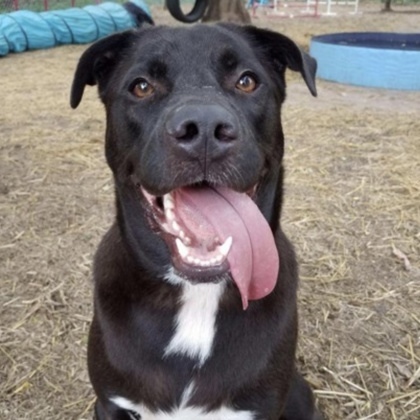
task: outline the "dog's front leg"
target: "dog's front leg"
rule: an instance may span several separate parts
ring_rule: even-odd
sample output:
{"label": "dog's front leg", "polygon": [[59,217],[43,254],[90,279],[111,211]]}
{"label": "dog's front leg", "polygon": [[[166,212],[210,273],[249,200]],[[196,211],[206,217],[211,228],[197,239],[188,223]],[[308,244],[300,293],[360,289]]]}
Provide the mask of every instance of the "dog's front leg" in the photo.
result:
{"label": "dog's front leg", "polygon": [[323,418],[316,408],[313,394],[307,382],[303,378],[299,372],[295,372],[293,382],[291,386],[284,410],[280,420],[323,420]]}

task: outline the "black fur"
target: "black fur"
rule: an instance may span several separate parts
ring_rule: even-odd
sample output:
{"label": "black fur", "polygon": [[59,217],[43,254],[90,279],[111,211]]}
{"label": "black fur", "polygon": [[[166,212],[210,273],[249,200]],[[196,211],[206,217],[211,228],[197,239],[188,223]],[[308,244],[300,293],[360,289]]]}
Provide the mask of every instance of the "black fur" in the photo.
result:
{"label": "black fur", "polygon": [[[95,259],[95,312],[89,339],[89,374],[98,399],[96,414],[98,419],[131,419],[130,414],[119,409],[108,400],[110,396],[119,395],[155,410],[169,411],[178,405],[185,387],[194,379],[196,389],[189,403],[210,410],[226,404],[237,409],[254,411],[256,420],[317,420],[311,390],[294,368],[297,333],[296,292],[298,277],[294,251],[281,229],[279,222],[283,190],[283,135],[280,112],[285,96],[285,69],[289,68],[300,73],[314,96],[316,62],[285,36],[266,30],[225,24],[211,26],[199,25],[189,28],[156,27],[120,33],[95,43],[81,57],[72,87],[71,104],[75,109],[81,101],[85,85],[97,85],[107,113],[106,158],[114,174],[117,212],[116,222],[102,240]],[[242,309],[240,296],[232,282],[222,297],[217,319],[217,332],[211,356],[200,369],[191,358],[174,355],[164,358],[163,352],[173,333],[174,321],[179,305],[180,288],[163,281],[166,268],[171,262],[170,249],[150,223],[144,198],[138,191],[139,184],[157,197],[183,186],[205,181],[243,192],[258,184],[255,200],[273,230],[281,262],[279,279],[273,292],[262,300],[251,301],[246,312]],[[223,131],[217,135],[230,141],[219,141],[206,132],[190,142],[179,141],[187,133],[179,132],[179,108],[185,105],[190,117],[202,123],[225,118]],[[243,72],[251,72],[258,82],[258,88],[250,94],[239,92],[234,85]],[[151,82],[155,90],[150,97],[140,99],[131,92],[141,76]]]}

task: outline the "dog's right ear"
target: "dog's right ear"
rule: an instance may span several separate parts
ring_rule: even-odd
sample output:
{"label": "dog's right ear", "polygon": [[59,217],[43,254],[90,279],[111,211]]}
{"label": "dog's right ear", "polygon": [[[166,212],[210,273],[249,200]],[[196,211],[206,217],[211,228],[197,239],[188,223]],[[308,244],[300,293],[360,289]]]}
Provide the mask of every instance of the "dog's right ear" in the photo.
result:
{"label": "dog's right ear", "polygon": [[315,81],[317,66],[316,60],[304,52],[289,38],[279,33],[269,30],[255,27],[250,25],[246,26],[240,26],[229,23],[219,23],[218,25],[228,30],[245,34],[254,46],[268,59],[268,63],[275,69],[275,74],[280,75],[284,78],[284,71],[286,67],[294,71],[300,72],[306,84],[313,96],[317,96]]}
{"label": "dog's right ear", "polygon": [[82,98],[85,86],[88,85],[93,86],[97,84],[101,96],[105,89],[111,73],[118,61],[118,59],[127,48],[131,45],[138,32],[131,30],[112,35],[101,40],[95,43],[86,50],[82,55],[79,61],[72,84],[70,102],[71,108],[76,108],[79,104]]}

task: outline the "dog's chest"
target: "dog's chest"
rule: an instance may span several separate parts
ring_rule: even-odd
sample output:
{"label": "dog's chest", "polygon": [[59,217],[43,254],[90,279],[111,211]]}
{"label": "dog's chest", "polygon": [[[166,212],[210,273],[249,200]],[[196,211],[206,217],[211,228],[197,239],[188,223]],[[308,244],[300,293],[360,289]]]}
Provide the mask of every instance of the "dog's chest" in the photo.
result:
{"label": "dog's chest", "polygon": [[199,407],[189,407],[181,405],[180,407],[169,412],[159,411],[152,412],[147,407],[142,404],[136,404],[124,398],[119,397],[112,399],[113,402],[121,408],[126,410],[130,413],[130,417],[134,420],[140,419],[143,420],[253,420],[254,416],[252,412],[248,411],[238,411],[224,406],[216,410],[207,412]]}
{"label": "dog's chest", "polygon": [[[215,337],[217,333],[217,325],[216,321],[220,300],[225,289],[225,283],[191,285],[171,273],[165,279],[174,284],[181,284],[182,288],[179,310],[174,320],[174,329],[173,334],[164,351],[164,358],[168,358],[174,355],[187,357],[195,362],[196,368],[200,368],[212,354]],[[152,412],[144,402],[132,401],[116,393],[110,400],[121,408],[128,411],[133,419],[151,420],[251,420],[255,417],[250,411],[236,410],[232,407],[222,406],[215,410],[209,412],[201,407],[189,406],[189,401],[195,390],[195,384],[192,380],[183,391],[180,403],[171,411],[156,410]]]}
{"label": "dog's chest", "polygon": [[182,286],[181,305],[178,313],[175,319],[174,334],[165,349],[164,357],[172,355],[181,355],[186,356],[196,361],[198,366],[202,366],[211,355],[215,336],[217,331],[216,319],[219,307],[219,302],[225,287],[224,283],[210,284],[201,284],[193,285],[180,279],[172,274],[166,278],[173,283],[177,283],[181,282]]}

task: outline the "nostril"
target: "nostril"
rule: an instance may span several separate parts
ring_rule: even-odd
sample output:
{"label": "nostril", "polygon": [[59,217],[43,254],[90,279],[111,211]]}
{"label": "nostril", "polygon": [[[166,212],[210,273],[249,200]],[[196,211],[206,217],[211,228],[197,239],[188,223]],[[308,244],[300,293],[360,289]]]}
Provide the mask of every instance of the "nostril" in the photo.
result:
{"label": "nostril", "polygon": [[190,123],[186,124],[183,131],[184,131],[183,135],[177,137],[178,140],[192,140],[199,134],[199,130],[196,124],[194,123]]}
{"label": "nostril", "polygon": [[173,138],[180,141],[190,141],[199,135],[199,130],[197,124],[193,122],[183,122],[179,124],[175,125],[168,124],[167,129],[167,133]]}
{"label": "nostril", "polygon": [[216,128],[214,134],[215,138],[220,141],[231,141],[236,139],[237,137],[237,131],[235,127],[229,124],[218,124]]}

